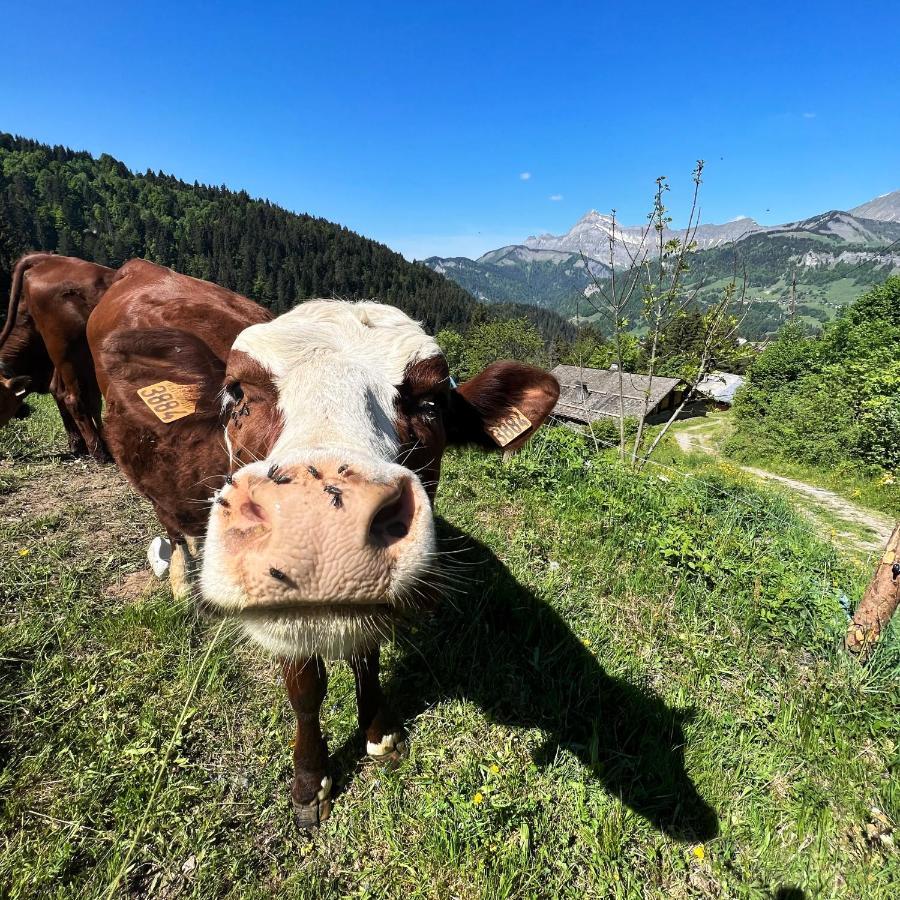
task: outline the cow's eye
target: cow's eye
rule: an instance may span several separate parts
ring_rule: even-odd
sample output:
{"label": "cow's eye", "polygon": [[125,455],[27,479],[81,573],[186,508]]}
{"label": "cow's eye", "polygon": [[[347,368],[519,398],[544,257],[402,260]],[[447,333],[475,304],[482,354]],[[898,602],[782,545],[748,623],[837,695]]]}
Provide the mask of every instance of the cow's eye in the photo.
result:
{"label": "cow's eye", "polygon": [[225,390],[227,396],[234,402],[239,402],[244,396],[243,389],[237,380],[226,385]]}
{"label": "cow's eye", "polygon": [[432,418],[436,416],[439,408],[438,403],[433,397],[418,399],[416,406],[416,414],[425,418]]}

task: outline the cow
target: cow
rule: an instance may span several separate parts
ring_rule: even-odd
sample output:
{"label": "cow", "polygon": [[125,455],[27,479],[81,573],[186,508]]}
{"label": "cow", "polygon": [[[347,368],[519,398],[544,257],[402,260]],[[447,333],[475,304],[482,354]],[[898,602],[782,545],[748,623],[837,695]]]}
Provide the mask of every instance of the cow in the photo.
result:
{"label": "cow", "polygon": [[[328,753],[318,718],[327,683],[326,662],[347,659],[355,677],[358,720],[369,756],[388,763],[407,752],[402,726],[383,698],[379,678],[379,645],[395,626],[439,600],[434,575],[439,559],[432,509],[445,447],[465,443],[495,450],[516,450],[539,428],[558,400],[559,384],[546,371],[516,362],[497,362],[458,386],[436,341],[400,309],[370,301],[310,300],[275,318],[242,296],[137,259],[124,265],[88,322],[88,337],[106,407],[104,433],[113,457],[134,486],[150,500],[174,547],[171,574],[174,592],[186,593],[193,568],[204,604],[234,618],[253,640],[280,659],[287,693],[297,719],[290,795],[297,824],[311,828],[328,817],[331,807]],[[198,564],[190,542],[204,539],[202,562]]]}
{"label": "cow", "polygon": [[22,404],[28,392],[51,393],[56,401],[66,431],[71,452],[78,456],[90,455],[100,462],[109,462],[109,457],[100,434],[101,399],[86,338],[86,324],[89,316],[116,273],[112,269],[76,258],[46,253],[31,253],[20,258],[14,267],[7,318],[0,336],[0,428],[22,412]]}

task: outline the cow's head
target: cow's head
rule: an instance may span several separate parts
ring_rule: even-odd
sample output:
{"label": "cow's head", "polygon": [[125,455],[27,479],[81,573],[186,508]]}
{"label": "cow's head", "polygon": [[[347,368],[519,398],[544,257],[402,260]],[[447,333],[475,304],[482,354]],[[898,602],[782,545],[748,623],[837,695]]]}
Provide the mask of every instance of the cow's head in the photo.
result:
{"label": "cow's head", "polygon": [[12,419],[21,415],[25,398],[31,386],[31,379],[26,376],[15,376],[8,372],[0,360],[0,427],[4,426]]}
{"label": "cow's head", "polygon": [[237,337],[229,357],[222,396],[226,442],[232,462],[232,474],[217,496],[209,518],[201,584],[206,601],[240,617],[252,637],[278,654],[342,656],[372,644],[398,613],[425,594],[436,557],[432,507],[443,452],[448,444],[471,443],[495,449],[520,447],[542,423],[557,402],[558,384],[543,370],[513,362],[497,362],[457,388],[438,345],[412,320],[396,308],[368,302],[310,301],[273,321],[249,327]]}

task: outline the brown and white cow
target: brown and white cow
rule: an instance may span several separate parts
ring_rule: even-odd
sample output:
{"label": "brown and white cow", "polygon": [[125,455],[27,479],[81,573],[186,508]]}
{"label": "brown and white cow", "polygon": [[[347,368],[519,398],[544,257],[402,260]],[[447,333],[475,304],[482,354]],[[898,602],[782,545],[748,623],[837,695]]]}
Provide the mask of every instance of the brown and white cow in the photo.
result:
{"label": "brown and white cow", "polygon": [[115,275],[114,270],[79,259],[46,253],[33,253],[21,257],[14,267],[7,320],[0,335],[0,428],[21,412],[22,404],[28,392],[51,393],[56,401],[67,433],[71,451],[77,455],[90,455],[102,462],[109,459],[100,436],[101,399],[86,338],[86,324],[89,316]]}
{"label": "brown and white cow", "polygon": [[[150,499],[181,555],[186,537],[206,537],[200,581],[205,602],[236,618],[251,637],[282,660],[287,692],[298,719],[291,796],[299,824],[315,825],[331,811],[327,749],[320,730],[319,712],[326,688],[325,660],[348,659],[355,675],[359,721],[371,757],[395,760],[404,750],[400,723],[384,702],[379,683],[379,643],[400,619],[434,599],[431,576],[438,560],[432,509],[443,453],[447,444],[472,443],[495,449],[520,447],[551,412],[560,390],[554,378],[542,370],[512,362],[499,362],[457,388],[437,343],[399,309],[372,302],[308,301],[275,319],[237,295],[139,260],[125,264],[89,322],[88,334],[106,402],[105,437],[116,460],[138,490]],[[196,502],[212,498],[211,510]]]}

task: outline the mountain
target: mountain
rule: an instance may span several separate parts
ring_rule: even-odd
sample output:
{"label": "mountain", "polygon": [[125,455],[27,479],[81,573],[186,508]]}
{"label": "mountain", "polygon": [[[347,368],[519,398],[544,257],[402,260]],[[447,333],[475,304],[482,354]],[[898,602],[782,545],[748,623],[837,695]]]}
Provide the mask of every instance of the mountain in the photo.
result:
{"label": "mountain", "polygon": [[530,306],[484,306],[457,284],[421,263],[410,263],[389,248],[324,219],[290,212],[268,201],[251,198],[246,192],[185,182],[160,172],[133,173],[122,163],[105,153],[98,158],[60,146],[51,146],[0,132],[0,292],[8,292],[10,271],[17,256],[28,250],[50,250],[116,267],[131,257],[144,257],[190,275],[210,280],[246,295],[277,312],[286,311],[302,299],[312,297],[375,298],[399,306],[434,332],[449,324],[464,329],[470,322],[524,315],[533,321],[549,340],[574,329],[553,311]]}
{"label": "mountain", "polygon": [[900,189],[883,195],[850,210],[851,214],[863,218],[894,222],[900,222]]}
{"label": "mountain", "polygon": [[[528,248],[580,253],[608,264],[610,260],[610,237],[614,234],[613,261],[617,269],[630,266],[645,247],[651,256],[655,256],[659,238],[653,231],[645,226],[623,226],[611,218],[592,209],[576,223],[566,234],[557,236],[546,234],[526,238],[523,245]],[[739,217],[731,222],[720,225],[702,225],[693,230],[693,240],[699,249],[707,249],[738,240],[747,235],[764,229],[751,218]],[[687,230],[666,230],[662,233],[665,241],[675,238],[686,240]]]}
{"label": "mountain", "polygon": [[559,310],[565,308],[574,290],[583,291],[591,285],[594,278],[606,278],[610,273],[609,267],[594,259],[582,259],[580,254],[565,251],[534,249],[519,244],[491,251],[474,261],[465,257],[443,258],[433,257],[424,261],[433,270],[450,278],[480,300],[491,302],[502,301],[528,304],[549,309]]}
{"label": "mountain", "polygon": [[[683,281],[686,290],[696,291],[699,303],[709,302],[736,274],[747,278],[746,296],[751,306],[744,322],[745,337],[759,339],[778,329],[791,308],[810,325],[820,325],[869,287],[900,271],[900,191],[892,192],[848,211],[832,210],[796,222],[764,226],[745,216],[723,224],[700,225],[691,236],[697,248]],[[564,234],[530,236],[524,242],[484,254],[478,259],[431,257],[425,264],[455,280],[480,299],[491,302],[513,300],[559,311],[562,315],[603,318],[590,299],[596,289],[585,267],[585,258],[597,280],[609,276],[610,236],[614,233],[613,262],[617,272],[626,272],[643,252],[641,241],[650,260],[657,256],[658,236],[646,233],[646,226],[623,226],[593,209]],[[686,230],[665,230],[663,238],[687,240]]]}

